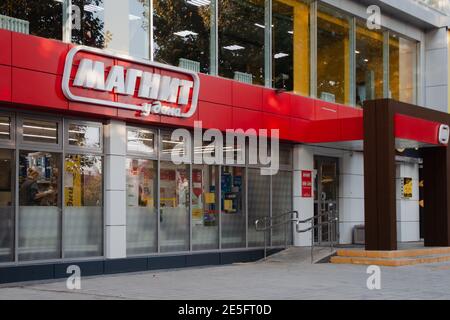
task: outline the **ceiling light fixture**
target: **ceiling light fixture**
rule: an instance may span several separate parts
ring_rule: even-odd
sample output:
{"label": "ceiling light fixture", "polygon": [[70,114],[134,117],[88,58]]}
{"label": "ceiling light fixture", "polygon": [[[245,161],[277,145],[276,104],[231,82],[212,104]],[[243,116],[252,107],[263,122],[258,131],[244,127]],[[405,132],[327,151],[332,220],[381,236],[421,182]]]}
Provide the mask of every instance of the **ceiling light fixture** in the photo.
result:
{"label": "ceiling light fixture", "polygon": [[89,5],[85,5],[84,7],[84,11],[87,11],[93,13],[97,12],[104,11],[104,8],[96,5],[90,4]]}
{"label": "ceiling light fixture", "polygon": [[210,5],[211,1],[209,0],[190,0],[186,1],[186,3],[199,7],[203,6]]}
{"label": "ceiling light fixture", "polygon": [[188,36],[196,36],[199,34],[188,30],[184,30],[182,31],[176,32],[173,34],[184,38]]}
{"label": "ceiling light fixture", "polygon": [[245,49],[246,48],[238,45],[231,45],[223,47],[224,49],[232,51],[241,50]]}

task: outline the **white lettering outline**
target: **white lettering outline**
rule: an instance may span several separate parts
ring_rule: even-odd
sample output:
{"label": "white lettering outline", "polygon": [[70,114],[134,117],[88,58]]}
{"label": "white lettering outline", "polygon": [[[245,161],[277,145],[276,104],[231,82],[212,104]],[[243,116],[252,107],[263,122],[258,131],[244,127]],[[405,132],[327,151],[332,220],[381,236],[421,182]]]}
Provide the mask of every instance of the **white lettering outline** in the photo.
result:
{"label": "white lettering outline", "polygon": [[197,108],[200,84],[200,80],[198,74],[194,72],[176,67],[162,64],[152,61],[136,58],[121,54],[114,53],[109,51],[85,46],[78,46],[71,49],[67,55],[66,58],[62,83],[62,91],[67,99],[73,101],[119,108],[142,112],[144,109],[142,105],[137,105],[99,99],[80,96],[73,94],[70,88],[69,82],[75,56],[80,52],[85,52],[104,57],[118,59],[120,60],[174,72],[191,76],[193,81],[193,93],[190,108],[188,112],[181,113],[178,117],[185,118],[189,118],[195,114]]}

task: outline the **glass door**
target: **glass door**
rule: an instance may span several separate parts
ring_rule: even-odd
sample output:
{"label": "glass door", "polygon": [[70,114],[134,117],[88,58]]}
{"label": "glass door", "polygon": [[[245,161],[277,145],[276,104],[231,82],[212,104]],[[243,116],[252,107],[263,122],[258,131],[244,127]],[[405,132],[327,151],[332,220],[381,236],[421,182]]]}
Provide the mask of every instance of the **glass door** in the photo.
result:
{"label": "glass door", "polygon": [[339,217],[338,210],[338,188],[339,184],[338,163],[338,158],[319,157],[315,157],[314,206],[314,213],[315,217],[314,222],[317,227],[314,231],[314,240],[317,245],[325,245],[331,242],[337,242],[338,238],[338,223],[337,219],[334,223],[327,223]]}

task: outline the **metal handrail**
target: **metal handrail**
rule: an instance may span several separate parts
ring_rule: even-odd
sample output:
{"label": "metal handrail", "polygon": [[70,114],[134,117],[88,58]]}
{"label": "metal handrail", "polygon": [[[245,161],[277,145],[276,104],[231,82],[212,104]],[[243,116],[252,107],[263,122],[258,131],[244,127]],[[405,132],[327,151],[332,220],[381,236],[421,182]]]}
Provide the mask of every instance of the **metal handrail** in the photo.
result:
{"label": "metal handrail", "polygon": [[[336,217],[331,218],[326,221],[317,224],[305,229],[300,229],[299,225],[302,224],[306,223],[311,222],[316,219],[325,216],[329,216],[331,212],[326,212],[312,217],[308,219],[301,221],[297,221],[296,226],[296,232],[299,233],[304,233],[317,229],[327,225],[334,225],[338,220],[338,218]],[[314,231],[311,235],[311,263],[314,263]],[[331,236],[330,241],[330,247],[332,251],[334,247],[333,244],[334,242]]]}
{"label": "metal handrail", "polygon": [[[290,211],[288,212],[273,216],[267,216],[262,218],[255,221],[255,230],[258,232],[264,232],[264,261],[267,257],[267,231],[271,231],[276,227],[284,225],[285,227],[285,248],[287,248],[287,235],[288,231],[287,230],[289,223],[297,222],[299,218],[299,214],[298,211]],[[284,221],[273,224],[274,220],[279,218],[283,218],[284,217],[290,217]],[[260,223],[264,222],[264,226],[260,227]]]}
{"label": "metal handrail", "polygon": [[[298,211],[290,211],[285,213],[274,216],[270,216],[264,217],[255,221],[255,230],[258,232],[264,232],[264,259],[268,258],[267,257],[267,239],[266,232],[272,230],[276,227],[284,225],[285,227],[285,246],[287,249],[287,226],[291,223],[295,223],[296,227],[295,229],[297,233],[305,233],[310,231],[315,230],[327,225],[333,225],[338,221],[338,217],[329,218],[328,220],[314,225],[314,220],[323,217],[329,217],[331,212],[325,212],[309,218],[303,220],[299,220],[299,215]],[[315,262],[314,261],[314,233],[312,233],[311,238],[311,263]],[[290,218],[284,221],[274,224],[272,220],[289,216]],[[308,228],[304,229],[300,229],[301,224],[309,223],[311,221],[312,226]],[[334,248],[333,244],[334,242],[331,237],[330,246],[332,250]],[[260,226],[263,222],[264,222],[264,226]]]}

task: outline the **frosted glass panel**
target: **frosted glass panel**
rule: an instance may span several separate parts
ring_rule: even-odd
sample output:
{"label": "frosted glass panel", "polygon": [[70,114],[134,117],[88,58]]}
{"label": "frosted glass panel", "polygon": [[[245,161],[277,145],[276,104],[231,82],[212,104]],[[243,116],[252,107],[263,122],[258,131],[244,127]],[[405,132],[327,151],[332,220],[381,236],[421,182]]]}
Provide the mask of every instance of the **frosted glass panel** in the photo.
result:
{"label": "frosted glass panel", "polygon": [[[272,208],[274,217],[288,212],[292,210],[292,192],[293,188],[292,183],[292,172],[284,171],[280,171],[278,174],[272,177]],[[276,246],[285,245],[285,234],[288,244],[292,242],[292,224],[286,225],[282,225],[274,228],[272,232],[272,245]],[[288,217],[282,217],[273,219],[273,225],[284,223]]]}
{"label": "frosted glass panel", "polygon": [[157,162],[150,160],[127,159],[126,173],[127,175],[127,255],[135,255],[157,252],[157,204],[155,199],[157,184]]}
{"label": "frosted glass panel", "polygon": [[64,252],[65,258],[86,257],[90,257],[101,256],[103,251],[103,234],[102,229],[103,221],[103,211],[101,207],[66,207],[64,214]]}
{"label": "frosted glass panel", "polygon": [[160,237],[161,241],[160,248],[162,252],[186,251],[189,250],[189,192],[190,186],[188,166],[182,165],[178,166],[168,162],[161,162],[160,179],[160,204],[161,208],[160,215]]}
{"label": "frosted glass panel", "polygon": [[21,206],[19,212],[19,260],[24,261],[53,259],[60,258],[60,241],[61,237],[60,233],[61,213],[59,207],[41,206]]}
{"label": "frosted glass panel", "polygon": [[[262,218],[270,215],[270,176],[262,176],[259,169],[248,169],[249,174],[248,183],[248,237],[249,247],[260,247],[264,246],[264,232],[256,232],[255,227],[255,221]],[[267,244],[270,243],[267,236]]]}

